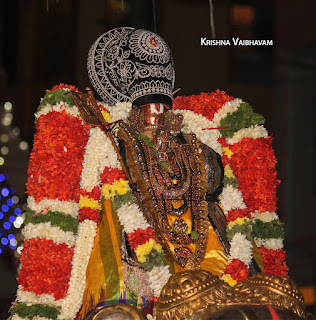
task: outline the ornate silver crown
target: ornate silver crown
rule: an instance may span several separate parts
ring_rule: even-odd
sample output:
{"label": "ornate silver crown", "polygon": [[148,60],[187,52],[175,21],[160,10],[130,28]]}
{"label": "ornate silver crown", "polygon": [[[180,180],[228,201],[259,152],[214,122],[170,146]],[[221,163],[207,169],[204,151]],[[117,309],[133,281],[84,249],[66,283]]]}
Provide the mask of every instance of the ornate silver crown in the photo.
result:
{"label": "ornate silver crown", "polygon": [[93,87],[106,102],[113,105],[117,102],[131,102],[136,105],[158,102],[171,105],[172,101],[172,94],[175,77],[171,52],[165,41],[158,35],[150,31],[125,27],[111,30],[99,37],[92,46],[89,52],[88,61],[88,73]]}

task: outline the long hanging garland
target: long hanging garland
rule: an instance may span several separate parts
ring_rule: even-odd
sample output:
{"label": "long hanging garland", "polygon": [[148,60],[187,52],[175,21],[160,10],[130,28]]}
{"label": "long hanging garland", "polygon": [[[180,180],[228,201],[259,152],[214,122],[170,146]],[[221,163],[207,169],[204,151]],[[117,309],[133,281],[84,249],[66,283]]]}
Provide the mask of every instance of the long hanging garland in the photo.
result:
{"label": "long hanging garland", "polygon": [[178,97],[174,99],[175,112],[181,112],[184,116],[185,126],[186,131],[195,133],[201,141],[221,154],[224,167],[224,187],[219,199],[227,219],[227,236],[231,246],[230,253],[228,257],[228,264],[221,278],[233,286],[238,282],[246,279],[249,274],[249,267],[252,257],[253,240],[261,252],[265,273],[282,276],[287,276],[288,267],[285,262],[285,252],[283,248],[283,241],[284,235],[283,226],[275,212],[277,203],[276,192],[279,183],[276,170],[276,158],[272,146],[272,138],[263,126],[264,118],[260,115],[254,112],[251,106],[240,99],[235,99],[224,92],[218,90],[211,93],[202,93],[196,96]]}
{"label": "long hanging garland", "polygon": [[[111,199],[131,248],[135,251],[138,261],[147,273],[153,300],[157,299],[163,286],[170,277],[169,268],[163,264],[163,251],[156,238],[153,230],[146,221],[134,198],[111,143],[101,129],[84,124],[68,91],[77,90],[74,86],[60,85],[47,92],[36,113],[36,133],[28,171],[28,206],[23,234],[25,239],[21,260],[17,298],[11,310],[14,319],[74,319],[80,308],[85,286],[86,268],[91,254],[101,209],[101,194],[106,199]],[[201,141],[221,154],[225,170],[224,189],[220,197],[220,202],[228,221],[227,234],[231,247],[227,268],[222,278],[232,285],[248,277],[252,251],[252,240],[256,243],[262,255],[265,272],[270,274],[287,275],[283,245],[283,230],[276,214],[276,189],[279,182],[275,170],[276,159],[271,145],[272,139],[262,125],[263,118],[254,112],[249,105],[220,91],[207,94],[203,93],[197,96],[179,97],[174,100],[175,111],[184,115],[185,132],[194,132]],[[121,119],[125,122],[132,105],[119,102],[116,106],[100,105],[105,120],[109,122]],[[209,129],[228,126],[228,129]]]}

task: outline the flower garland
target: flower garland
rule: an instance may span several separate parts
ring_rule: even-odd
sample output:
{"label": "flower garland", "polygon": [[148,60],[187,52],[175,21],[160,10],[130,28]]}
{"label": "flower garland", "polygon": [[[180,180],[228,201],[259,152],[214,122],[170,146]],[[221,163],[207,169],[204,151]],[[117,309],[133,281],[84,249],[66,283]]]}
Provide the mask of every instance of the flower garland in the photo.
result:
{"label": "flower garland", "polygon": [[203,93],[197,96],[181,97],[174,99],[175,113],[182,113],[184,117],[185,130],[194,132],[201,141],[212,148],[221,155],[224,167],[224,187],[219,199],[227,220],[227,235],[231,247],[227,266],[222,278],[232,286],[246,278],[249,273],[249,267],[252,257],[252,242],[255,241],[263,257],[264,272],[272,274],[286,275],[288,269],[285,263],[285,253],[283,249],[283,230],[276,214],[276,189],[279,183],[275,169],[276,161],[272,145],[272,138],[268,136],[267,130],[262,126],[264,120],[262,116],[253,112],[251,106],[240,99],[231,98],[224,92],[218,90],[211,94]]}
{"label": "flower garland", "polygon": [[125,176],[122,170],[118,168],[106,167],[101,177],[103,185],[102,189],[103,195],[106,199],[113,199],[113,208],[116,212],[119,220],[127,237],[130,246],[136,254],[137,260],[147,273],[149,279],[149,283],[155,295],[151,300],[156,300],[159,296],[162,288],[168,280],[171,275],[168,267],[163,265],[164,254],[161,246],[155,236],[153,229],[147,222],[138,206],[129,186]]}
{"label": "flower garland", "polygon": [[[23,231],[25,242],[21,257],[21,266],[17,299],[11,311],[14,319],[73,319],[79,311],[85,286],[86,268],[89,260],[100,215],[101,197],[112,200],[113,205],[131,248],[135,251],[138,261],[147,273],[154,300],[158,298],[162,288],[170,276],[169,268],[163,264],[164,254],[151,226],[147,222],[136,202],[110,141],[101,129],[84,124],[69,92],[77,89],[71,86],[59,85],[47,91],[36,113],[36,132],[28,172],[28,210],[26,214],[26,226]],[[187,97],[179,97],[174,100],[175,113],[182,113],[184,117],[185,131],[195,133],[201,141],[222,155],[225,171],[224,188],[219,200],[228,220],[227,234],[231,245],[227,268],[222,278],[232,285],[248,276],[252,252],[252,240],[256,242],[262,254],[265,272],[273,274],[286,275],[285,253],[282,249],[283,230],[275,212],[275,190],[278,184],[275,171],[275,158],[271,145],[272,140],[261,125],[263,119],[253,112],[250,106],[218,90],[213,93]],[[131,107],[129,103],[120,103],[113,107],[103,104],[99,105],[106,121],[126,120]],[[229,126],[228,132],[222,129],[207,130],[205,129]]]}

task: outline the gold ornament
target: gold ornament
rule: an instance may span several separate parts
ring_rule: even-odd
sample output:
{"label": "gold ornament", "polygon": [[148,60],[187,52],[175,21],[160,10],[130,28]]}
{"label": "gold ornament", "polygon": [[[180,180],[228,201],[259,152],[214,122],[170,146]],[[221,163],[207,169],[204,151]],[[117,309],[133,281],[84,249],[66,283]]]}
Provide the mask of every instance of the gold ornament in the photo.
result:
{"label": "gold ornament", "polygon": [[[243,313],[243,310],[251,313],[252,307],[270,305],[276,309],[280,309],[286,315],[290,316],[294,314],[302,319],[306,319],[310,316],[306,311],[303,296],[296,285],[291,279],[262,273],[256,274],[239,283],[233,288],[209,272],[204,270],[188,270],[183,272],[177,273],[172,276],[162,290],[161,294],[156,306],[156,318],[160,320],[184,320],[188,318],[193,317],[192,319],[209,319],[210,316],[218,312],[234,311]],[[257,319],[255,315],[252,319]]]}
{"label": "gold ornament", "polygon": [[233,290],[230,286],[216,276],[205,270],[189,270],[177,273],[172,276],[162,290],[160,297],[158,300],[156,310],[156,318],[160,320],[176,320],[185,319],[205,310],[210,309],[213,313],[226,302],[232,300]]}
{"label": "gold ornament", "polygon": [[242,298],[243,301],[235,301],[235,303],[253,304],[260,305],[269,305],[289,310],[296,314],[300,317],[305,318],[307,317],[303,295],[294,281],[289,278],[259,273],[237,284],[234,288],[237,297]]}
{"label": "gold ornament", "polygon": [[145,315],[138,309],[137,308],[127,304],[111,304],[113,305],[104,306],[95,308],[94,310],[83,318],[83,320],[104,320],[108,319],[110,320],[114,319],[139,320],[145,320],[147,319]]}

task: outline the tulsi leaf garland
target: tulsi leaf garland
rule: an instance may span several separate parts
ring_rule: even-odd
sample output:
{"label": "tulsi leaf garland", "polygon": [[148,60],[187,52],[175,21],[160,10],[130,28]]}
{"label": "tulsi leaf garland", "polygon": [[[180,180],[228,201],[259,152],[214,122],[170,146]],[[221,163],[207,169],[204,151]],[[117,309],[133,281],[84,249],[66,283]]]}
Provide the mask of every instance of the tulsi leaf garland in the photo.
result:
{"label": "tulsi leaf garland", "polygon": [[25,303],[19,303],[19,301],[11,311],[11,313],[13,316],[17,315],[22,318],[28,318],[32,319],[36,317],[39,317],[49,319],[57,320],[60,313],[60,311],[56,308],[52,306],[41,304],[34,304],[30,306]]}
{"label": "tulsi leaf garland", "polygon": [[26,211],[26,216],[24,221],[24,225],[27,225],[29,223],[37,224],[45,222],[51,222],[51,224],[57,226],[64,231],[70,231],[76,234],[78,229],[79,221],[71,216],[58,211],[54,212],[55,211],[50,211],[44,214],[40,213],[37,214],[36,211],[32,210],[28,207]]}
{"label": "tulsi leaf garland", "polygon": [[264,119],[262,115],[253,112],[252,108],[249,104],[245,103],[241,103],[237,111],[230,113],[224,118],[220,122],[220,127],[229,127],[226,129],[219,129],[220,133],[226,138],[233,137],[234,133],[244,128],[248,128],[254,126],[258,124],[264,124]]}

